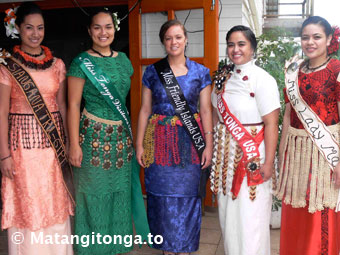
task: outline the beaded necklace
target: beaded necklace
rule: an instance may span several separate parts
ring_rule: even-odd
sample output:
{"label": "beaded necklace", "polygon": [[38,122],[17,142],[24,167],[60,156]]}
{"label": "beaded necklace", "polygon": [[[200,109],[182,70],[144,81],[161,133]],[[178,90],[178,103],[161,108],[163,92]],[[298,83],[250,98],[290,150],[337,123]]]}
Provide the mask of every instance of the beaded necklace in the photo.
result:
{"label": "beaded necklace", "polygon": [[306,69],[311,72],[313,72],[323,66],[327,63],[328,63],[328,62],[331,58],[332,57],[328,57],[326,61],[320,65],[316,67],[310,67],[309,64],[310,64],[309,59],[306,65]]}
{"label": "beaded necklace", "polygon": [[40,53],[36,54],[32,54],[25,51],[23,52],[30,56],[34,58],[36,58],[42,56],[44,52],[42,48],[41,49]]}
{"label": "beaded necklace", "polygon": [[100,56],[104,58],[111,57],[113,56],[114,52],[111,48],[110,51],[111,49],[111,54],[108,56],[103,55],[103,54],[96,50],[92,48],[91,49],[92,51]]}
{"label": "beaded necklace", "polygon": [[45,53],[45,58],[39,60],[34,57],[33,57],[21,50],[19,45],[13,47],[13,57],[17,59],[25,66],[29,68],[39,70],[43,70],[48,68],[51,67],[53,62],[54,58],[51,52],[47,47],[43,46],[40,47],[42,48],[44,55]]}

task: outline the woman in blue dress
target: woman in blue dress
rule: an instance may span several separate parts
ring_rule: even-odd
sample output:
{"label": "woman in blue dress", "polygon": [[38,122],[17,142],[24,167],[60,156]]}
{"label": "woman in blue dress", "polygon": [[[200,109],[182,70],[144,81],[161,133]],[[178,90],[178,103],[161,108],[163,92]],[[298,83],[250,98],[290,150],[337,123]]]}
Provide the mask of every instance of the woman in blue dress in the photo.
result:
{"label": "woman in blue dress", "polygon": [[[153,243],[154,248],[162,250],[164,254],[179,254],[183,255],[198,250],[201,221],[201,199],[198,195],[198,191],[201,169],[205,168],[210,165],[212,156],[212,120],[210,96],[211,84],[209,69],[191,60],[184,55],[187,42],[187,32],[183,25],[178,20],[170,20],[163,24],[160,30],[159,37],[167,53],[167,60],[182,90],[191,111],[205,136],[206,146],[200,159],[193,145],[190,137],[186,132],[180,119],[175,115],[175,111],[167,96],[166,91],[153,64],[146,68],[143,78],[142,104],[139,116],[137,139],[137,159],[140,165],[145,168],[145,182],[147,194],[147,210],[150,229],[152,236],[160,235],[164,238],[162,244]],[[198,100],[200,113],[197,113]]]}

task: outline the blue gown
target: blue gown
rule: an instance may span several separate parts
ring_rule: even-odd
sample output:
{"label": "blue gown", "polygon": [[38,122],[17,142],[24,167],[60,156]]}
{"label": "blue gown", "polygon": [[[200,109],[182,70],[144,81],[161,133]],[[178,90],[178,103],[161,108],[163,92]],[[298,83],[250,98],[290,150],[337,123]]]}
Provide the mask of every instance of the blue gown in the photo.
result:
{"label": "blue gown", "polygon": [[[159,244],[153,244],[154,248],[167,251],[176,252],[193,252],[198,250],[201,224],[201,199],[197,196],[201,169],[199,161],[193,162],[192,158],[197,158],[197,153],[193,148],[190,138],[186,133],[182,126],[176,125],[178,136],[180,163],[176,164],[172,158],[172,154],[167,155],[171,164],[165,165],[157,164],[156,160],[147,168],[145,168],[145,183],[147,194],[147,212],[150,229],[152,236],[161,235],[163,238],[163,243]],[[186,63],[188,70],[187,74],[176,78],[181,87],[192,113],[197,113],[197,107],[200,93],[202,89],[211,84],[209,69],[187,58]],[[153,116],[156,114],[168,116],[165,119],[175,115],[174,109],[169,101],[164,88],[152,64],[146,68],[142,81],[144,85],[152,91],[152,112]],[[155,155],[163,151],[157,151],[155,144]]]}

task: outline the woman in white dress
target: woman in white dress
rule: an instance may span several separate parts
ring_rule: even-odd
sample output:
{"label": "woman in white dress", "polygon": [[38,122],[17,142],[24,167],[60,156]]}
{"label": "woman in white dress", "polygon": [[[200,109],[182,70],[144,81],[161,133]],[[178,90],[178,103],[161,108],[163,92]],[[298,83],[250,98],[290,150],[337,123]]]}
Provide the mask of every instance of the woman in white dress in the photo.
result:
{"label": "woman in white dress", "polygon": [[219,75],[214,82],[215,86],[212,95],[214,123],[214,150],[211,180],[211,189],[218,197],[219,218],[223,236],[225,252],[230,255],[270,255],[270,231],[269,227],[272,197],[271,192],[271,177],[274,170],[274,160],[278,137],[278,120],[280,104],[278,88],[275,79],[255,64],[254,57],[257,44],[255,36],[249,28],[244,26],[235,26],[227,34],[227,52],[232,64],[219,71]]}

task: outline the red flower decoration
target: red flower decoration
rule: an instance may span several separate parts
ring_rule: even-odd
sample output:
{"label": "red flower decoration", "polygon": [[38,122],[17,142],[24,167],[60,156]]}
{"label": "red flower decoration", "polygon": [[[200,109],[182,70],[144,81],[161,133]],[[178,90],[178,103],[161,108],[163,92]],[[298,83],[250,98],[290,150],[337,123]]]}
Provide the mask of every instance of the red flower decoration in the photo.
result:
{"label": "red flower decoration", "polygon": [[332,38],[330,44],[327,49],[329,55],[333,53],[336,53],[338,51],[339,47],[339,43],[340,31],[339,27],[335,26],[333,28],[333,33]]}
{"label": "red flower decoration", "polygon": [[243,81],[247,81],[248,80],[248,76],[244,76],[242,79]]}
{"label": "red flower decoration", "polygon": [[252,91],[250,94],[251,97],[255,97],[255,95]]}
{"label": "red flower decoration", "polygon": [[239,69],[236,70],[237,73],[241,73],[241,70]]}

